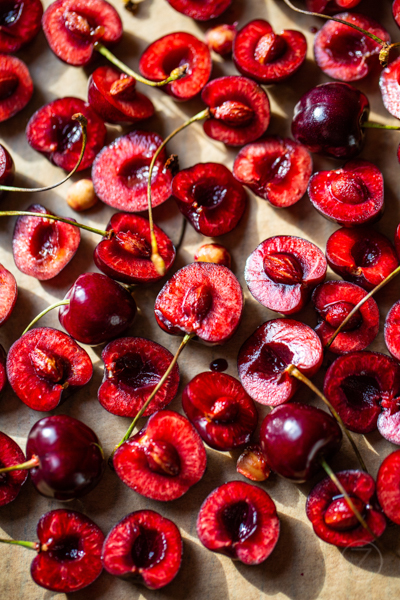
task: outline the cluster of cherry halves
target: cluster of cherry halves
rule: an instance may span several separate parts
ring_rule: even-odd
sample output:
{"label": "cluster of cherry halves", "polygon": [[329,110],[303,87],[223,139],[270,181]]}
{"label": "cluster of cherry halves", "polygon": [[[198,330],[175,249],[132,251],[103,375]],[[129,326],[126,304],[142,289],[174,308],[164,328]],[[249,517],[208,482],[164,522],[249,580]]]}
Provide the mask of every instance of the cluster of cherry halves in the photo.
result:
{"label": "cluster of cherry halves", "polygon": [[[122,38],[122,23],[115,8],[103,0],[55,0],[44,13],[40,0],[16,0],[0,17],[0,122],[12,117],[28,104],[34,89],[26,65],[11,55],[43,30],[53,52],[68,65],[85,66],[96,51],[114,64],[96,68],[89,80],[88,103],[72,97],[58,99],[39,109],[30,119],[26,133],[30,146],[67,171],[92,167],[93,189],[102,202],[120,210],[102,231],[54,215],[37,203],[18,217],[13,237],[13,257],[19,270],[42,281],[56,276],[73,257],[80,242],[79,226],[102,235],[93,257],[101,272],[81,274],[59,305],[59,319],[66,332],[41,327],[26,331],[0,359],[0,390],[8,380],[17,396],[33,410],[50,411],[91,378],[93,367],[87,352],[77,344],[103,345],[104,378],[98,392],[99,403],[112,414],[134,419],[112,456],[112,466],[125,484],[146,497],[162,501],[177,499],[202,478],[206,467],[205,443],[221,452],[243,447],[237,471],[252,481],[266,481],[271,470],[294,482],[308,481],[323,467],[330,474],[311,491],[306,512],[319,538],[338,546],[360,547],[378,538],[386,528],[386,516],[400,525],[400,450],[389,455],[380,466],[376,489],[349,431],[365,434],[377,429],[390,442],[400,445],[400,300],[389,311],[385,326],[385,341],[392,356],[365,350],[379,332],[379,310],[372,295],[399,272],[400,228],[393,245],[386,237],[368,226],[383,214],[383,176],[374,164],[355,158],[362,149],[369,110],[368,98],[347,82],[366,77],[382,50],[390,49],[389,34],[377,23],[362,14],[340,13],[335,21],[328,21],[315,36],[315,59],[325,73],[341,81],[312,88],[296,105],[292,126],[294,140],[265,135],[270,119],[269,99],[261,84],[279,83],[297,71],[305,60],[307,45],[302,32],[288,30],[276,35],[268,22],[256,19],[237,31],[236,25],[219,25],[206,32],[207,45],[189,33],[170,33],[151,44],[140,58],[140,76],[124,65],[108,49]],[[178,355],[193,337],[212,344],[223,344],[237,331],[243,310],[243,290],[230,268],[230,253],[217,243],[198,253],[197,260],[176,272],[161,289],[154,304],[157,324],[171,335],[185,336],[175,357],[158,343],[143,338],[120,337],[133,322],[137,308],[129,286],[157,282],[173,265],[176,249],[164,231],[137,213],[160,204],[173,195],[184,217],[203,235],[214,237],[233,231],[246,209],[247,197],[243,184],[276,207],[289,207],[306,193],[318,212],[343,226],[329,237],[325,256],[311,241],[282,234],[263,241],[248,258],[244,276],[251,294],[264,306],[285,316],[262,323],[241,347],[237,361],[240,381],[218,370],[197,374],[185,387],[181,400],[187,418],[165,408],[177,393],[179,382]],[[129,575],[155,590],[173,580],[181,564],[182,540],[176,524],[149,509],[129,514],[105,538],[97,525],[80,513],[62,509],[45,514],[38,523],[38,542],[23,542],[37,552],[31,571],[34,581],[48,589],[69,593],[92,583],[104,568],[114,575]],[[12,439],[0,432],[0,506],[15,499],[30,470],[32,483],[42,495],[60,500],[79,498],[97,486],[106,465],[97,435],[86,424],[65,415],[43,417],[29,432],[25,455]],[[278,541],[279,525],[275,504],[262,488],[234,480],[217,488],[204,500],[197,522],[198,537],[205,546],[248,564],[258,564],[268,557]],[[176,99],[187,100],[200,94],[206,108],[178,129],[203,119],[206,135],[231,146],[241,146],[232,173],[220,163],[198,164],[175,174],[159,134],[135,129],[105,147],[106,123],[134,123],[153,116],[153,103],[136,89],[136,81],[162,87]],[[216,18],[232,1],[167,0],[177,10],[200,21]],[[399,58],[383,70],[380,82],[385,107],[400,118]],[[352,443],[363,469],[333,473],[326,461],[341,447],[342,428]],[[14,276],[0,264],[1,288],[0,325],[11,315],[18,294]],[[335,418],[315,407],[288,402],[302,380],[328,404]],[[211,62],[210,48],[224,56],[231,55],[241,75],[210,80]],[[310,151],[349,161],[341,169],[313,173]],[[0,194],[12,183],[14,164],[9,152],[0,145]],[[326,373],[323,395],[309,380],[322,365],[324,348],[339,355]],[[315,330],[288,317],[302,309],[311,297],[320,321]],[[259,445],[251,441],[259,420],[255,401],[274,408],[262,422]],[[356,6],[360,0],[326,0],[324,9],[333,13]],[[328,265],[345,280],[324,282]],[[150,416],[144,429],[131,436],[139,416]],[[400,0],[394,0],[393,15],[400,25]],[[73,116],[79,113],[86,118],[86,134]],[[155,247],[163,262],[161,271],[153,259]],[[315,10],[315,0],[307,0],[308,10]],[[61,579],[54,564],[63,565]],[[82,138],[88,137],[82,159]]]}

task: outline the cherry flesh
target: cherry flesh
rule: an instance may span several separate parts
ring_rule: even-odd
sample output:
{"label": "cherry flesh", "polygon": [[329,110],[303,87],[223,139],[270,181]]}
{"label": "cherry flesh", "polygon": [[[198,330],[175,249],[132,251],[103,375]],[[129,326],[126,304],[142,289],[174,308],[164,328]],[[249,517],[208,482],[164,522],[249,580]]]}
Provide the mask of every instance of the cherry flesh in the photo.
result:
{"label": "cherry flesh", "polygon": [[197,521],[197,533],[201,542],[207,549],[224,554],[247,565],[256,565],[266,560],[273,550],[278,540],[280,529],[280,525],[274,502],[264,490],[248,483],[240,481],[232,481],[215,489],[205,500],[201,506]]}
{"label": "cherry flesh", "polygon": [[102,553],[102,560],[104,568],[113,576],[128,577],[136,582],[141,583],[150,589],[158,589],[170,583],[179,571],[182,557],[182,539],[178,528],[172,521],[151,510],[139,510],[128,515],[112,528],[105,540]]}
{"label": "cherry flesh", "polygon": [[[27,470],[16,470],[0,474],[0,506],[3,506],[13,501],[19,493],[28,476]],[[18,465],[25,462],[25,456],[17,443],[4,433],[0,431],[0,468],[10,467],[14,465]]]}
{"label": "cherry flesh", "polygon": [[4,324],[11,315],[16,303],[18,292],[17,284],[13,274],[0,264],[0,326]]}
{"label": "cherry flesh", "polygon": [[110,341],[124,332],[132,323],[137,310],[135,301],[130,293],[115,281],[105,275],[97,273],[85,273],[79,277],[65,296],[65,300],[69,300],[69,304],[60,306],[59,313],[59,319],[61,324],[71,336],[79,342],[91,345],[95,345]]}
{"label": "cherry flesh", "polygon": [[221,15],[231,4],[232,0],[203,0],[201,3],[196,0],[167,0],[174,9],[183,14],[196,20],[202,21],[206,21],[210,19],[213,19]]}
{"label": "cherry flesh", "polygon": [[399,487],[400,469],[400,450],[396,450],[388,455],[383,461],[379,469],[377,477],[377,495],[379,503],[387,517],[396,524],[400,524],[400,491]]}
{"label": "cherry flesh", "polygon": [[24,109],[30,100],[33,94],[33,83],[27,67],[24,62],[15,57],[3,54],[0,54],[0,123],[9,119]]}
{"label": "cherry flesh", "polygon": [[400,118],[400,56],[392,62],[382,71],[379,82],[383,103],[386,109],[389,113],[397,118]]}
{"label": "cherry flesh", "polygon": [[41,28],[41,20],[43,12],[43,7],[40,0],[13,0],[10,2],[3,2],[0,8],[0,53],[12,54],[18,51],[36,37]]}

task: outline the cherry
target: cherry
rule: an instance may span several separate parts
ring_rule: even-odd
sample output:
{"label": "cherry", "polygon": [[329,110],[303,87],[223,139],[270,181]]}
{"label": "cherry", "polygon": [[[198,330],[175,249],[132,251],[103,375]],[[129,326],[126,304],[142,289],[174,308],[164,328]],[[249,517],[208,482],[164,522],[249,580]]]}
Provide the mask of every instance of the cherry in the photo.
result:
{"label": "cherry", "polygon": [[400,57],[390,63],[388,67],[382,71],[379,82],[383,104],[388,112],[397,118],[400,118],[400,87],[399,83],[400,77]]}
{"label": "cherry", "polygon": [[0,343],[0,392],[2,392],[5,387],[7,383],[6,364],[6,353],[2,345]]}
{"label": "cherry", "polygon": [[396,524],[400,524],[400,493],[399,489],[400,463],[400,450],[396,450],[388,455],[383,461],[379,469],[377,477],[377,495],[379,503],[387,517]]}
{"label": "cherry", "polygon": [[[3,506],[13,501],[19,493],[28,476],[27,470],[13,470],[8,473],[4,473],[0,475],[0,506]],[[16,442],[3,432],[0,432],[0,468],[8,467],[20,464],[25,462],[25,458],[24,454]]]}
{"label": "cherry", "polygon": [[206,31],[205,40],[210,49],[223,57],[231,56],[233,43],[237,31],[236,24],[231,25],[229,24],[221,24],[223,25],[218,25]]}
{"label": "cherry", "polygon": [[234,177],[243,184],[247,186],[258,196],[268,201],[276,207],[288,207],[298,202],[305,193],[312,171],[312,159],[307,149],[300,144],[288,138],[283,139],[278,136],[267,136],[261,141],[250,143],[240,150],[234,162],[233,171]]}
{"label": "cherry", "polygon": [[323,216],[336,222],[343,227],[353,227],[370,224],[378,220],[382,216],[384,208],[384,185],[382,173],[373,163],[361,160],[353,160],[348,162],[340,169],[333,171],[320,171],[311,177],[308,188],[308,194],[312,204]]}
{"label": "cherry", "polygon": [[[378,65],[378,57],[382,46],[367,35],[336,21],[327,21],[314,38],[314,55],[317,63],[324,73],[335,79],[348,82],[362,79],[370,73],[374,65]],[[390,35],[381,25],[372,19],[361,14],[344,12],[335,16],[345,22],[350,22],[362,29],[380,38],[383,42],[390,43]]]}
{"label": "cherry", "polygon": [[0,54],[0,123],[9,119],[21,111],[27,105],[31,98],[33,93],[33,83],[27,67],[24,62],[16,57]]}
{"label": "cherry", "polygon": [[38,328],[26,333],[11,346],[7,358],[7,373],[8,379],[15,393],[26,405],[35,410],[44,411],[49,411],[54,409],[69,396],[80,387],[88,383],[92,376],[93,370],[92,363],[87,353],[68,335],[52,328]]}
{"label": "cherry", "polygon": [[393,16],[398,26],[400,27],[400,0],[394,0],[392,6],[392,10]]}
{"label": "cherry", "polygon": [[212,448],[223,451],[228,451],[248,443],[256,427],[258,419],[258,413],[253,401],[238,381],[229,375],[215,372],[205,372],[197,375],[186,385],[182,395],[182,406],[187,416],[205,442]]}
{"label": "cherry", "polygon": [[269,238],[261,243],[247,259],[245,269],[245,280],[252,295],[264,306],[288,316],[298,311],[307,303],[313,288],[325,279],[326,271],[326,261],[324,256],[317,246],[306,240],[298,237],[281,235]]}
{"label": "cherry", "polygon": [[400,361],[400,341],[399,337],[400,333],[400,301],[397,301],[391,308],[387,315],[385,322],[384,331],[384,338],[386,346],[393,357],[398,361]]}
{"label": "cherry", "polygon": [[338,547],[355,548],[366,545],[382,535],[386,527],[386,519],[380,510],[374,505],[375,483],[371,476],[361,471],[352,471],[348,470],[336,473],[337,478],[346,490],[353,504],[365,520],[371,532],[366,530],[360,523],[344,497],[340,493],[334,482],[328,477],[323,480],[315,486],[308,496],[306,507],[306,514],[312,523],[314,531],[319,538]]}
{"label": "cherry", "polygon": [[0,326],[4,324],[11,315],[16,303],[18,292],[17,284],[13,274],[0,264]]}
{"label": "cherry", "polygon": [[291,403],[274,408],[264,419],[260,433],[260,442],[262,450],[271,469],[283,477],[298,483],[311,479],[321,467],[321,461],[325,460],[339,450],[342,439],[342,433],[335,419],[323,411],[315,407],[296,403]]}
{"label": "cherry", "polygon": [[196,0],[167,0],[170,5],[176,10],[181,13],[196,20],[205,21],[218,17],[230,6],[232,0],[204,0],[200,3]]}
{"label": "cherry", "polygon": [[[8,151],[4,146],[0,144],[0,185],[10,186],[13,182],[15,169],[14,162],[11,155]],[[4,191],[1,191],[0,187],[0,198],[4,197]]]}
{"label": "cherry", "polygon": [[309,11],[319,12],[324,11],[330,14],[334,14],[341,11],[344,8],[353,8],[358,5],[361,0],[306,0],[306,6]]}
{"label": "cherry", "polygon": [[177,574],[181,565],[182,553],[182,540],[179,530],[172,521],[151,510],[139,510],[128,515],[112,528],[105,540],[102,552],[102,560],[104,568],[112,575],[129,578],[151,589],[158,589],[168,584]]}
{"label": "cherry", "polygon": [[200,541],[207,549],[224,554],[247,565],[253,565],[260,564],[271,554],[278,540],[280,528],[279,518],[276,513],[276,507],[273,501],[265,491],[253,485],[239,481],[232,481],[215,489],[205,500],[201,506],[197,521],[197,531]]}
{"label": "cherry", "polygon": [[43,12],[43,7],[40,0],[12,0],[11,2],[3,1],[0,10],[0,53],[14,53],[18,51],[36,37],[41,28],[41,20]]}
{"label": "cherry", "polygon": [[172,184],[172,192],[179,209],[197,231],[206,236],[215,237],[228,233],[236,227],[242,217],[247,205],[247,195],[242,185],[236,181],[232,174],[224,165],[216,163],[199,163],[190,168],[180,171],[174,178]]}
{"label": "cherry", "polygon": [[119,446],[113,456],[113,463],[116,473],[125,484],[144,496],[155,500],[166,501],[177,499],[187,492],[189,488],[199,481],[203,476],[206,466],[206,453],[200,437],[194,428],[186,418],[175,412],[163,409],[150,417],[145,428]]}
{"label": "cherry", "polygon": [[284,30],[279,34],[275,34],[272,27],[267,21],[259,19],[250,22],[237,32],[233,45],[233,60],[238,70],[244,75],[249,77],[262,84],[278,83],[288,78],[298,70],[305,60],[307,49],[306,37],[300,32],[293,30]]}
{"label": "cherry", "polygon": [[57,509],[49,512],[42,516],[38,523],[37,530],[38,542],[27,542],[2,539],[2,543],[16,544],[34,550],[38,553],[31,565],[31,575],[34,582],[43,588],[62,593],[76,592],[91,584],[102,572],[101,552],[104,539],[104,535],[96,524],[86,516],[79,512],[63,509]]}
{"label": "cherry", "polygon": [[[98,398],[101,405],[111,413],[121,416],[134,417],[141,408],[160,380],[173,358],[172,354],[158,343],[143,338],[132,337],[128,338],[120,338],[111,342],[104,348],[101,357],[104,362],[104,372],[103,381],[98,391]],[[171,402],[177,392],[180,377],[178,366],[176,365],[161,389],[157,393],[143,415],[148,416],[161,409]]]}

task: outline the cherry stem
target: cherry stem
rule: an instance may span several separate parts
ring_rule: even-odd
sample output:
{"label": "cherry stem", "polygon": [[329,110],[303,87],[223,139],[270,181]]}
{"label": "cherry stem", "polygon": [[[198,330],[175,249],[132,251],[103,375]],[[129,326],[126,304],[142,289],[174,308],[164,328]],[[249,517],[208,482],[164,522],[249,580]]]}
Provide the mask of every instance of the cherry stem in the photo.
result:
{"label": "cherry stem", "polygon": [[374,122],[368,121],[367,121],[362,124],[363,129],[364,128],[378,129],[395,130],[400,130],[400,126],[392,126]]}
{"label": "cherry stem", "polygon": [[82,113],[77,113],[72,116],[72,120],[77,120],[81,128],[82,136],[82,145],[80,155],[78,160],[75,166],[71,172],[63,179],[57,183],[45,187],[39,188],[24,188],[2,185],[0,185],[0,191],[23,192],[27,192],[31,193],[36,192],[42,192],[51,190],[63,184],[72,177],[79,167],[83,158],[86,147],[87,141],[87,120]]}
{"label": "cherry stem", "polygon": [[0,543],[10,544],[17,545],[31,549],[36,551],[40,551],[40,544],[37,542],[31,542],[23,541],[8,539],[0,539]]}
{"label": "cherry stem", "polygon": [[166,145],[173,137],[193,123],[208,118],[210,115],[209,107],[194,116],[181,125],[170,134],[167,137],[157,149],[150,164],[149,171],[147,190],[149,220],[152,254],[151,259],[159,275],[165,275],[165,263],[159,253],[156,239],[154,231],[154,225],[152,212],[151,195],[151,183],[152,175],[155,163],[160,153]]}
{"label": "cherry stem", "polygon": [[14,211],[0,211],[0,217],[5,216],[28,216],[62,222],[79,228],[102,236],[108,239],[114,234],[110,231],[106,231],[102,230],[78,223],[76,221],[55,215],[49,214],[43,214],[35,212],[23,211]]}
{"label": "cherry stem", "polygon": [[152,87],[161,87],[167,84],[182,78],[186,75],[189,65],[185,63],[185,64],[172,70],[168,78],[161,81],[152,81],[143,77],[132,70],[123,63],[107,48],[104,45],[97,41],[94,45],[94,49],[96,50],[115,66],[128,75],[134,78],[141,83],[145,84]]}
{"label": "cherry stem", "polygon": [[388,64],[390,50],[395,47],[399,47],[400,43],[394,43],[386,42],[382,39],[354,24],[335,17],[319,13],[308,11],[295,7],[290,0],[284,0],[285,4],[295,11],[307,15],[314,16],[337,22],[350,27],[367,36],[381,46],[381,50],[379,54],[379,60],[382,67],[386,67]]}
{"label": "cherry stem", "polygon": [[327,398],[295,365],[291,364],[284,370],[290,375],[294,377],[309,387],[309,389],[315,393],[328,407],[330,411],[344,431],[356,455],[362,470],[368,473],[368,471],[356,444],[351,434],[344,424],[340,416]]}
{"label": "cherry stem", "polygon": [[183,218],[180,235],[179,239],[175,247],[176,248],[176,252],[178,252],[183,242],[183,241],[185,234],[187,223],[187,221],[185,217],[183,217]]}
{"label": "cherry stem", "polygon": [[38,467],[40,464],[38,456],[34,455],[31,459],[23,463],[6,467],[0,469],[0,473],[4,473],[12,471],[21,470],[25,470],[30,469],[36,467]]}
{"label": "cherry stem", "polygon": [[68,305],[71,301],[67,299],[67,300],[58,301],[58,302],[51,305],[45,309],[35,317],[32,321],[25,329],[22,334],[23,335],[28,332],[31,327],[37,322],[46,314],[55,308],[56,308],[63,305]]}
{"label": "cherry stem", "polygon": [[112,456],[113,456],[115,452],[123,443],[129,439],[138,420],[143,414],[148,406],[164,383],[175,365],[181,353],[189,341],[194,337],[195,333],[185,335],[175,355],[164,374],[142,407],[134,418],[124,437],[114,449]]}
{"label": "cherry stem", "polygon": [[399,266],[391,273],[380,283],[372,290],[359,302],[353,308],[345,318],[336,330],[323,349],[329,349],[336,337],[342,330],[349,321],[354,315],[362,306],[369,299],[378,291],[388,283],[400,273],[400,266]]}

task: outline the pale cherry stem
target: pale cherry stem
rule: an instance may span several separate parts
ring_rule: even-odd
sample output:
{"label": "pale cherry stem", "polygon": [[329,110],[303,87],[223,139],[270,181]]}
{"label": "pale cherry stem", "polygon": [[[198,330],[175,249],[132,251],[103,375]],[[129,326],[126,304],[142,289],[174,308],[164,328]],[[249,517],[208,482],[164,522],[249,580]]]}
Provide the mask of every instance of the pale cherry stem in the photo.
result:
{"label": "pale cherry stem", "polygon": [[185,64],[173,70],[167,78],[161,81],[152,81],[143,77],[128,67],[122,62],[107,48],[99,42],[95,42],[94,49],[102,55],[114,65],[126,74],[134,78],[141,83],[153,87],[161,87],[182,78],[186,75],[189,65]]}
{"label": "pale cherry stem", "polygon": [[345,326],[354,315],[362,306],[368,300],[378,291],[388,283],[400,273],[400,265],[391,273],[380,283],[372,290],[359,302],[354,307],[345,318],[336,330],[323,349],[328,349],[331,345],[335,339],[338,334],[342,331]]}
{"label": "pale cherry stem", "polygon": [[5,216],[28,216],[62,222],[87,231],[100,235],[108,239],[112,238],[113,232],[109,231],[102,230],[78,223],[71,219],[60,217],[56,215],[25,211],[0,211],[0,217]]}
{"label": "pale cherry stem", "polygon": [[0,539],[0,543],[10,544],[17,545],[30,549],[34,550],[38,552],[40,551],[40,544],[37,542],[31,542],[23,541],[8,539]]}
{"label": "pale cherry stem", "polygon": [[391,49],[400,46],[400,42],[394,43],[386,42],[377,36],[352,23],[343,20],[339,18],[319,13],[308,11],[295,7],[290,0],[284,0],[285,4],[295,11],[302,14],[319,17],[346,25],[354,29],[367,36],[381,46],[381,50],[379,54],[379,60],[382,67],[386,67],[388,64],[389,54]]}
{"label": "pale cherry stem", "polygon": [[328,407],[332,414],[344,431],[356,455],[362,470],[368,473],[368,471],[356,444],[351,434],[344,424],[340,416],[325,395],[294,365],[290,364],[285,370],[290,376],[294,377],[309,387]]}
{"label": "pale cherry stem", "polygon": [[195,333],[185,335],[175,355],[164,374],[142,407],[134,418],[124,437],[115,448],[113,452],[112,457],[115,452],[124,442],[128,440],[131,435],[138,420],[142,416],[146,409],[166,380],[174,367],[181,353],[189,341],[194,337]]}
{"label": "pale cherry stem", "polygon": [[6,467],[0,469],[0,473],[4,473],[12,471],[21,470],[27,470],[32,468],[37,467],[41,464],[40,463],[38,456],[33,456],[31,459],[23,463]]}
{"label": "pale cherry stem", "polygon": [[151,241],[151,246],[152,252],[151,259],[159,275],[165,275],[165,263],[159,253],[156,239],[154,231],[154,225],[152,212],[151,195],[151,183],[152,175],[155,163],[160,153],[169,141],[176,135],[194,122],[208,118],[210,115],[209,109],[207,108],[191,118],[172,132],[162,143],[157,149],[150,164],[149,171],[147,190],[149,221]]}
{"label": "pale cherry stem", "polygon": [[27,192],[31,193],[36,192],[42,192],[51,190],[63,184],[72,177],[79,167],[82,161],[86,147],[87,139],[87,119],[81,113],[77,113],[72,116],[72,120],[77,120],[81,126],[82,136],[82,145],[80,155],[78,160],[75,166],[71,172],[63,179],[59,182],[55,184],[48,186],[40,188],[24,188],[2,185],[0,185],[0,191],[21,192]]}
{"label": "pale cherry stem", "polygon": [[58,301],[58,302],[51,305],[45,309],[34,318],[31,322],[25,329],[22,334],[23,335],[28,332],[31,327],[37,323],[43,316],[52,310],[60,306],[67,305],[71,302],[68,299],[66,300]]}

